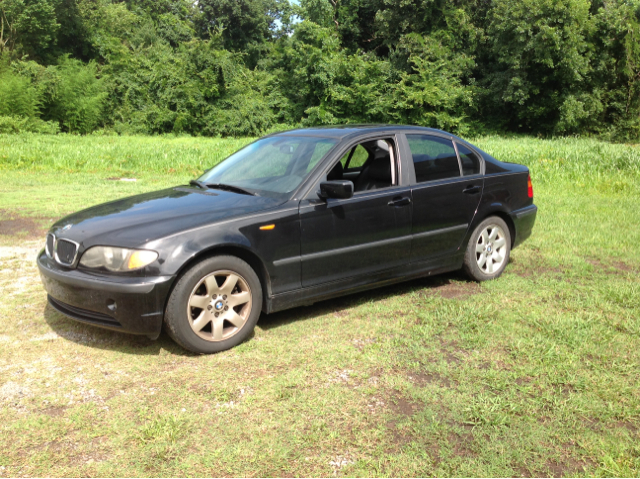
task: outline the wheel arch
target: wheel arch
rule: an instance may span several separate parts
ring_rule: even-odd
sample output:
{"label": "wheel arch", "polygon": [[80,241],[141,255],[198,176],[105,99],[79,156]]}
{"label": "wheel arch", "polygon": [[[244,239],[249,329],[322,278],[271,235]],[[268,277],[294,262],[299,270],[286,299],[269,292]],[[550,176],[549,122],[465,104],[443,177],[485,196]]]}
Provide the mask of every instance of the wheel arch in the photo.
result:
{"label": "wheel arch", "polygon": [[490,210],[484,212],[480,215],[477,215],[474,227],[469,231],[473,231],[477,225],[486,219],[492,216],[496,216],[504,220],[507,225],[508,226],[511,238],[511,247],[512,249],[515,243],[516,233],[515,224],[512,219],[510,215],[502,205],[499,205],[502,207],[497,207],[497,206]]}
{"label": "wheel arch", "polygon": [[509,229],[511,238],[511,247],[512,249],[515,243],[515,238],[516,234],[515,225],[510,215],[503,211],[497,211],[487,215],[485,219],[490,216],[497,216],[505,221]]}
{"label": "wheel arch", "polygon": [[264,313],[267,309],[267,298],[269,297],[271,289],[270,284],[270,277],[267,269],[263,262],[256,253],[243,246],[233,245],[216,245],[201,251],[192,257],[181,266],[176,274],[175,278],[165,301],[165,308],[171,294],[180,277],[190,268],[197,263],[209,257],[226,255],[236,257],[246,262],[256,273],[260,281],[262,290],[262,303],[261,308]]}

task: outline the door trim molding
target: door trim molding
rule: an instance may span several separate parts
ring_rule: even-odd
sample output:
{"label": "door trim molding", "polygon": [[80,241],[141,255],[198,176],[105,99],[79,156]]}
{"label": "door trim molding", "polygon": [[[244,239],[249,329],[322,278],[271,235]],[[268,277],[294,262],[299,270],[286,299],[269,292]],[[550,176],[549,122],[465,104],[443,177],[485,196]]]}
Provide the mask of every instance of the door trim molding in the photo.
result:
{"label": "door trim molding", "polygon": [[468,223],[455,226],[433,230],[415,234],[411,235],[413,239],[417,239],[430,236],[451,232],[462,229],[467,229],[469,225]]}
{"label": "door trim molding", "polygon": [[468,223],[464,224],[416,234],[407,235],[396,238],[375,241],[362,244],[338,248],[276,260],[272,263],[275,267],[284,266],[292,263],[312,260],[335,255],[359,251],[364,249],[389,245],[397,243],[434,235],[443,234],[454,231],[468,228]]}

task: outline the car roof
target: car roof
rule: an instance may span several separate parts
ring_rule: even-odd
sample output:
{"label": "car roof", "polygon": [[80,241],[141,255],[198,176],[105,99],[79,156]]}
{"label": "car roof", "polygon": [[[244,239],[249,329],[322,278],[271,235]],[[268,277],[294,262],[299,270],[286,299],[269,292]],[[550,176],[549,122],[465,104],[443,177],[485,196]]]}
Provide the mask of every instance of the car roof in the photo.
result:
{"label": "car roof", "polygon": [[277,136],[308,136],[329,138],[342,139],[350,137],[354,137],[364,133],[407,132],[444,135],[450,137],[458,138],[456,136],[446,131],[430,128],[417,126],[403,125],[379,124],[346,124],[342,125],[317,126],[313,127],[296,129],[274,133],[268,136],[272,137]]}

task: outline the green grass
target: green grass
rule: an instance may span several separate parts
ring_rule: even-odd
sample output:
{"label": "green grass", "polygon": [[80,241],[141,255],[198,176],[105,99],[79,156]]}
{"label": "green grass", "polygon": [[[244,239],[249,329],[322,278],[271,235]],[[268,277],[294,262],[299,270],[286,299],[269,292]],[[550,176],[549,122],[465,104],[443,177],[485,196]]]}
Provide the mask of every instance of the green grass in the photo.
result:
{"label": "green grass", "polygon": [[[533,237],[512,253],[512,262],[499,280],[478,285],[456,273],[419,280],[262,317],[251,341],[212,357],[187,354],[163,335],[157,342],[78,325],[48,308],[34,261],[46,225],[59,216],[101,201],[184,182],[248,140],[88,137],[20,135],[0,138],[0,476],[285,476],[640,476],[640,193],[640,147],[577,139],[479,138],[477,144],[501,160],[521,162],[531,167],[539,214]],[[106,179],[113,177],[136,177],[135,184]]]}

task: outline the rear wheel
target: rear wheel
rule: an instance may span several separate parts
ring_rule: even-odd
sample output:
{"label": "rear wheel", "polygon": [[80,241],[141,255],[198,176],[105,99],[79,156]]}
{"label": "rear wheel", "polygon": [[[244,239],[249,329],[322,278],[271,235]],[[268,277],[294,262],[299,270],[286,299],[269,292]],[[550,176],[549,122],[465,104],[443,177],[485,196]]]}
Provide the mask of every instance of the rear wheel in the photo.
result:
{"label": "rear wheel", "polygon": [[166,328],[170,336],[184,348],[197,353],[213,353],[228,349],[242,342],[251,334],[260,315],[262,302],[262,291],[260,282],[254,270],[245,262],[233,256],[216,256],[204,260],[190,268],[178,281],[171,294],[167,306],[165,317]]}
{"label": "rear wheel", "polygon": [[470,277],[477,281],[484,281],[494,279],[500,276],[504,270],[509,260],[511,243],[510,231],[506,223],[499,217],[493,216],[486,219],[478,225],[471,236],[465,255],[463,268]]}

